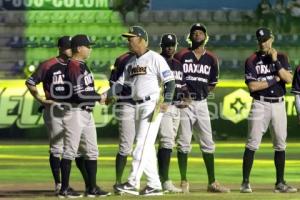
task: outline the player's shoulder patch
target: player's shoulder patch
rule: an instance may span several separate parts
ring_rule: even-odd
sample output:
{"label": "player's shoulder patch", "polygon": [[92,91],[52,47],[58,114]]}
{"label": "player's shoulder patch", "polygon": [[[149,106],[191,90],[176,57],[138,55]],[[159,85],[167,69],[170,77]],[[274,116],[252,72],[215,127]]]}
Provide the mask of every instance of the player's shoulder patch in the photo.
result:
{"label": "player's shoulder patch", "polygon": [[171,70],[165,70],[167,71],[163,71],[162,74],[164,78],[166,78],[170,76],[172,76],[172,74]]}
{"label": "player's shoulder patch", "polygon": [[179,61],[181,61],[182,58],[185,54],[190,52],[191,50],[188,48],[184,48],[182,49],[175,54],[174,57],[176,59]]}

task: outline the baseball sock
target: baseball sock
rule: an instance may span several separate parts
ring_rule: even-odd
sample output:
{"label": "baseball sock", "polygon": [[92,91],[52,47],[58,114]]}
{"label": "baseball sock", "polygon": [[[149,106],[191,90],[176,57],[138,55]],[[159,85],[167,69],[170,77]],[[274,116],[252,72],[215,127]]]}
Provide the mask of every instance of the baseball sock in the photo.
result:
{"label": "baseball sock", "polygon": [[281,181],[283,184],[284,180],[284,176],[285,160],[285,151],[275,151],[274,157],[274,161],[276,169],[276,180],[277,178],[276,184],[280,183]]}
{"label": "baseball sock", "polygon": [[77,168],[79,169],[81,173],[85,183],[85,187],[86,189],[89,188],[89,183],[87,171],[85,165],[85,161],[84,157],[76,157],[75,160]]}
{"label": "baseball sock", "polygon": [[243,184],[244,182],[248,183],[249,182],[249,178],[253,163],[255,151],[253,151],[247,148],[246,147],[244,152],[243,159]]}
{"label": "baseball sock", "polygon": [[85,160],[85,162],[86,170],[88,175],[89,185],[91,189],[96,187],[96,182],[97,166],[97,160]]}
{"label": "baseball sock", "polygon": [[61,189],[62,191],[67,189],[69,186],[69,180],[71,169],[72,160],[64,159],[64,157],[61,161],[61,170],[62,184]]}
{"label": "baseball sock", "polygon": [[57,184],[61,182],[60,177],[60,158],[58,157],[56,157],[52,154],[50,154],[49,159],[49,161],[53,177],[54,177],[55,184]]}
{"label": "baseball sock", "polygon": [[159,174],[162,184],[163,183],[168,180],[169,180],[169,169],[170,161],[171,157],[172,149],[162,148],[158,150],[157,156],[158,160]]}
{"label": "baseball sock", "polygon": [[124,156],[118,153],[116,156],[115,166],[116,168],[115,167],[116,173],[116,184],[121,184],[122,180],[122,176],[127,162],[127,156]]}
{"label": "baseball sock", "polygon": [[214,154],[212,153],[206,153],[202,152],[204,162],[206,167],[208,178],[208,183],[211,184],[214,182],[215,182],[214,164]]}
{"label": "baseball sock", "polygon": [[179,170],[180,170],[181,180],[183,181],[187,181],[186,175],[187,169],[187,165],[188,155],[187,153],[183,153],[179,151],[177,151],[177,155]]}

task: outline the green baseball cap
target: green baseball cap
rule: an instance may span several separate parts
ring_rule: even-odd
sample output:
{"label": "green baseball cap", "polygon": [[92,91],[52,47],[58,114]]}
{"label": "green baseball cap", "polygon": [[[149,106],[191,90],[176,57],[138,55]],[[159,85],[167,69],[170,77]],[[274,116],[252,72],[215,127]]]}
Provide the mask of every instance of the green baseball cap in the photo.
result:
{"label": "green baseball cap", "polygon": [[146,41],[148,41],[148,35],[146,31],[145,31],[143,27],[139,26],[132,26],[130,27],[128,32],[122,34],[123,37],[140,37],[144,39]]}

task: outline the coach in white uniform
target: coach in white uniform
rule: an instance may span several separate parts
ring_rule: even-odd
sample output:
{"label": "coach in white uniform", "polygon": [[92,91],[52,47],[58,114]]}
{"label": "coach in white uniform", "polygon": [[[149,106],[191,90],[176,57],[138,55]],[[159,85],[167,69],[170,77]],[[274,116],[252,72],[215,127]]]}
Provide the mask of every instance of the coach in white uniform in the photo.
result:
{"label": "coach in white uniform", "polygon": [[[135,195],[162,195],[161,184],[158,174],[156,157],[155,144],[160,122],[163,114],[172,100],[175,87],[175,83],[173,75],[167,63],[163,57],[154,51],[147,49],[148,43],[148,36],[146,31],[140,26],[132,26],[127,33],[122,34],[122,36],[128,38],[129,50],[135,54],[127,63],[123,74],[108,93],[109,97],[112,91],[118,93],[119,88],[126,82],[131,85],[132,91],[132,98],[135,102],[136,136],[136,146],[133,152],[132,168],[127,182],[118,186],[117,185],[118,190]],[[147,185],[139,194],[140,180],[144,172],[147,178]],[[164,91],[164,101],[160,103],[160,90],[163,83]]]}

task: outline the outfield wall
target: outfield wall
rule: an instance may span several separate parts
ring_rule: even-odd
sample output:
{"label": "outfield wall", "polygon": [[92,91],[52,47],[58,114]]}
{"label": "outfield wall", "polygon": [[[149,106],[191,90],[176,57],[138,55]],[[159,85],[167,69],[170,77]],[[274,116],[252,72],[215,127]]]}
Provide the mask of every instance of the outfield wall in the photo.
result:
{"label": "outfield wall", "polygon": [[[42,138],[47,136],[43,124],[42,114],[38,112],[39,104],[35,101],[25,86],[25,80],[0,80],[0,137]],[[249,95],[246,86],[243,81],[223,81],[221,80],[214,93],[210,94],[208,98],[208,102],[211,115],[213,130],[216,135],[222,137],[246,137],[247,131],[247,118],[250,108],[252,99]],[[115,109],[111,106],[101,105],[97,104],[93,112],[98,133],[99,136],[113,137],[117,137],[117,125],[116,120],[113,114]],[[297,133],[298,123],[297,125],[296,111],[294,105],[294,97],[289,92],[286,98],[286,105],[288,117],[288,131],[290,136],[298,137]],[[107,81],[96,81],[96,86],[100,92],[109,86]],[[43,88],[39,87],[41,94]]]}

